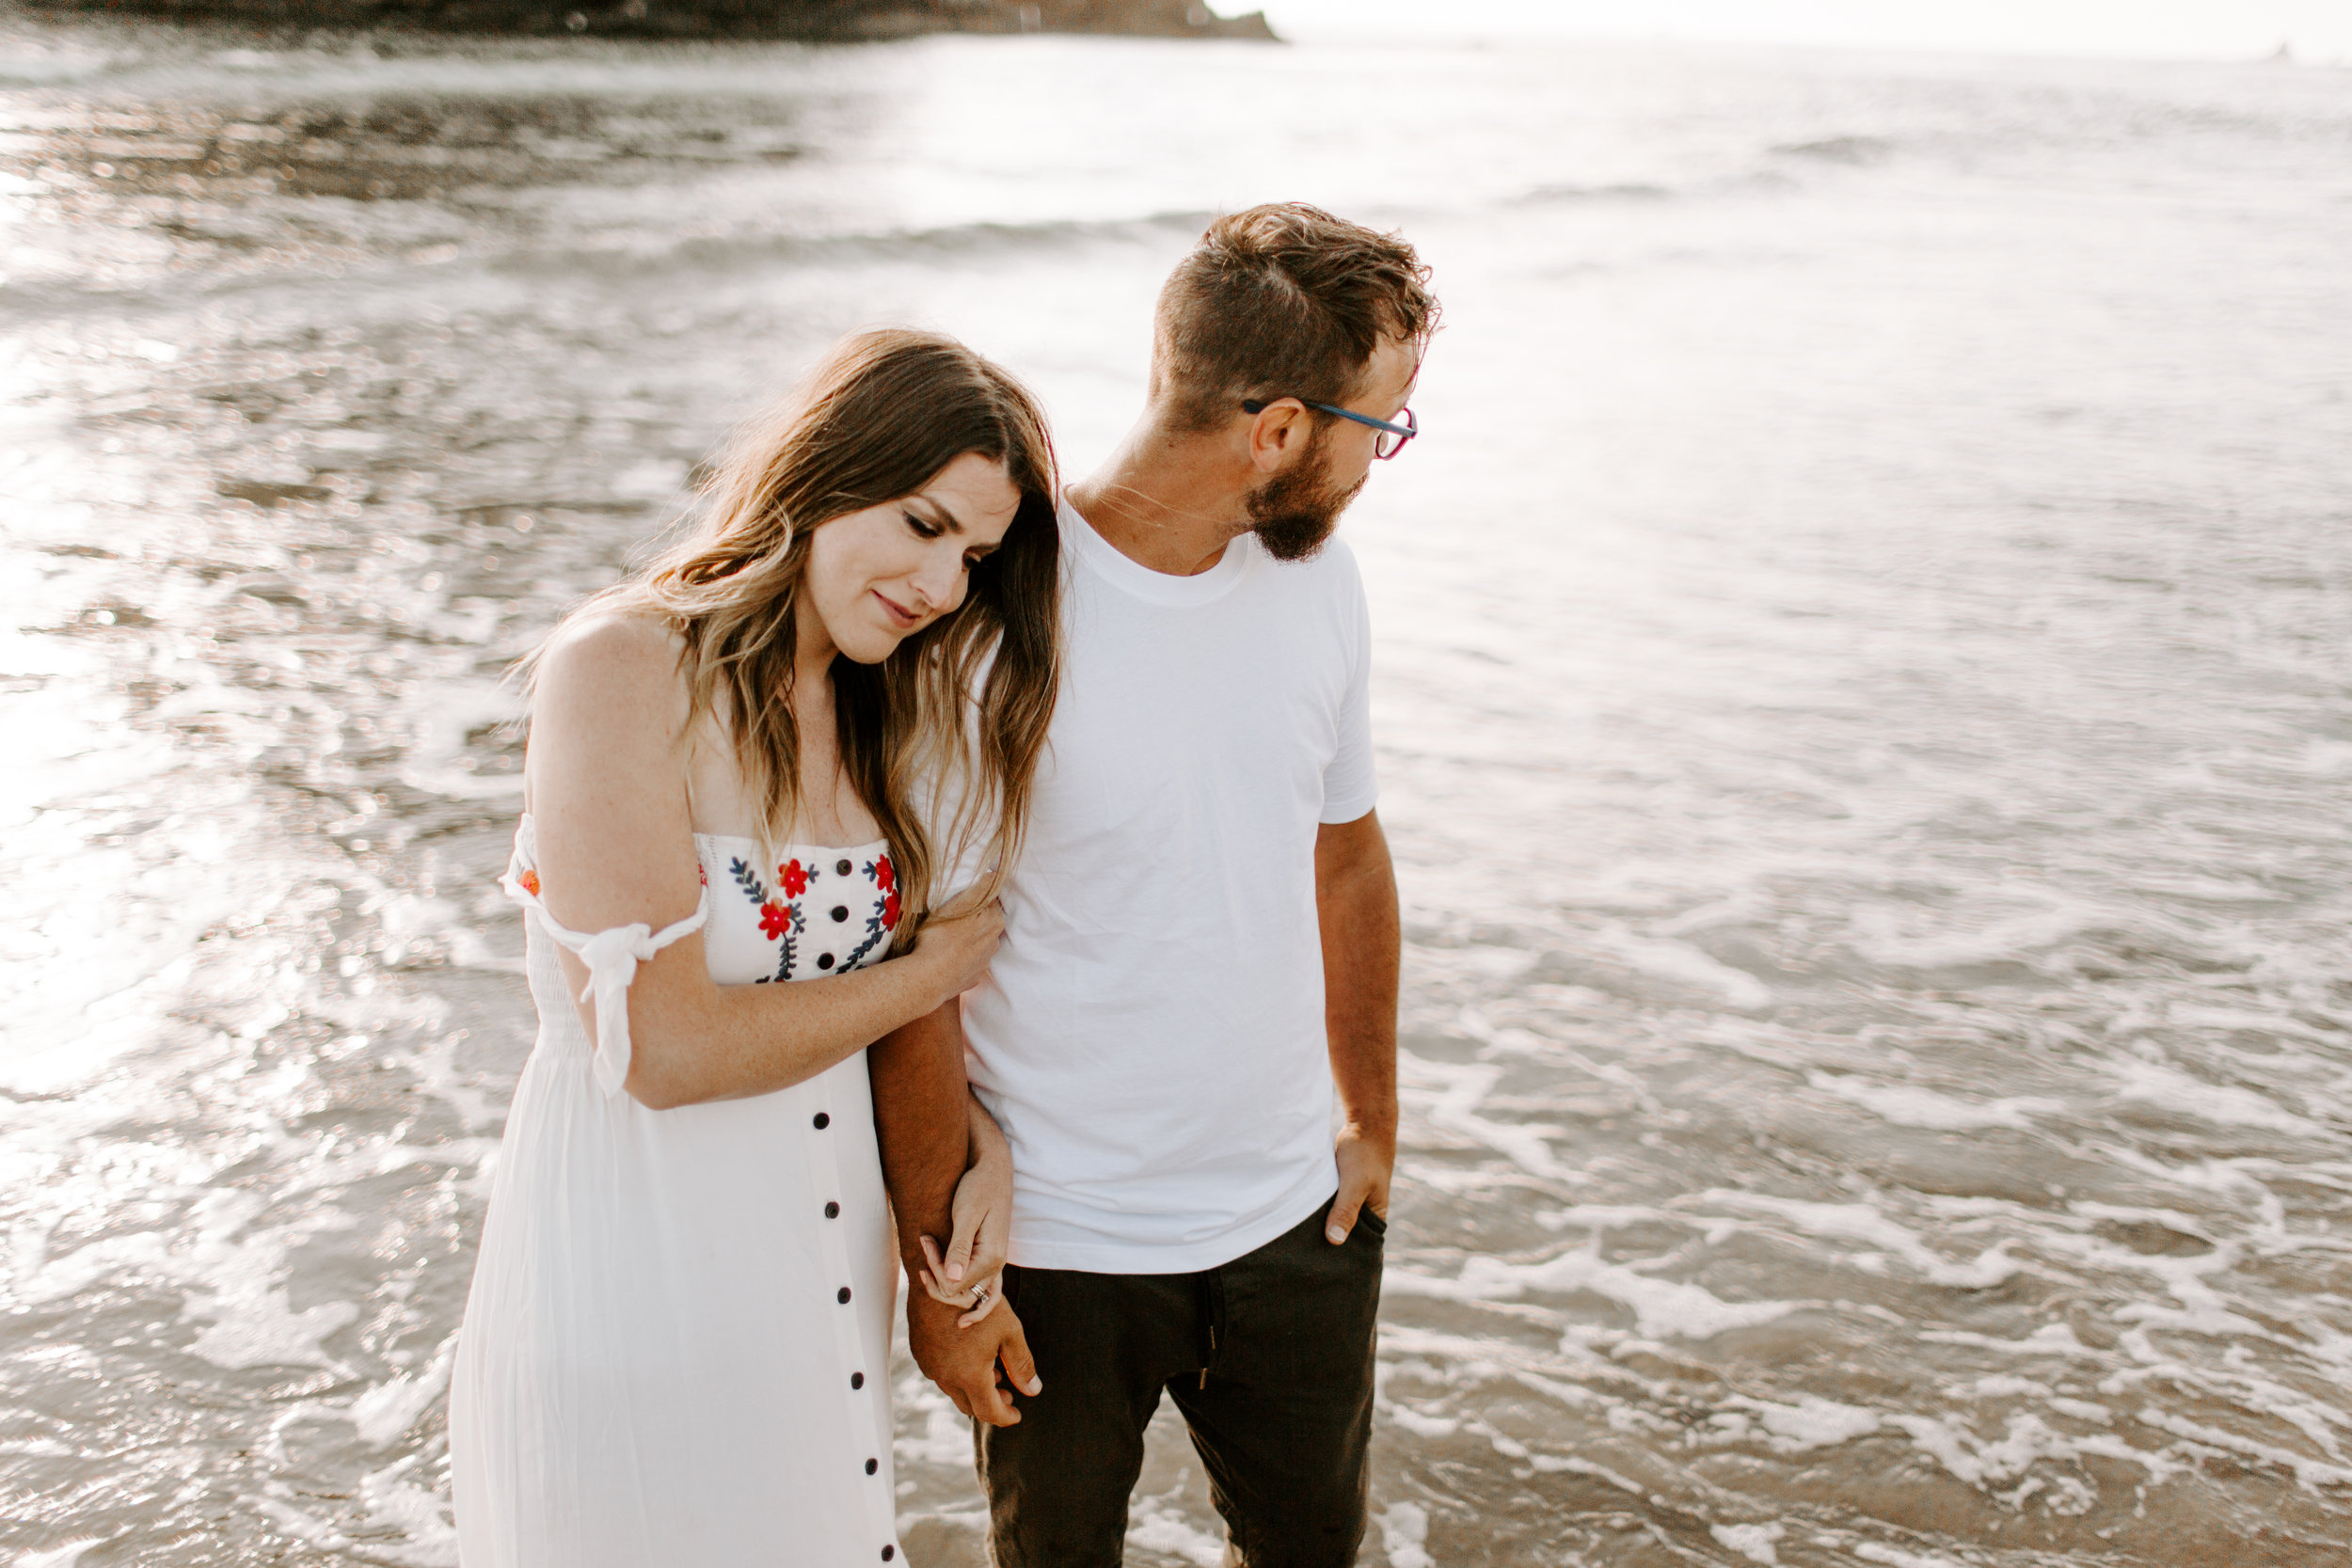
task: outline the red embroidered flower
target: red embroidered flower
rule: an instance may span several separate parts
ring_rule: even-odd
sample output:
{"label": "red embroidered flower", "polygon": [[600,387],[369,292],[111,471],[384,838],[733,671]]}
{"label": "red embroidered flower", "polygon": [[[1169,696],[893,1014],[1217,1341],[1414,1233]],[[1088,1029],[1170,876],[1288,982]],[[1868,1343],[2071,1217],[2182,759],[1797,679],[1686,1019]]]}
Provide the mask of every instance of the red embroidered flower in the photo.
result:
{"label": "red embroidered flower", "polygon": [[783,936],[789,923],[789,911],[783,906],[770,899],[760,906],[759,916],[763,935],[771,940]]}
{"label": "red embroidered flower", "polygon": [[707,888],[708,882],[707,867],[702,866],[698,862],[698,880],[702,886]]}
{"label": "red embroidered flower", "polygon": [[535,897],[539,896],[541,892],[541,881],[535,870],[524,869],[517,879],[521,886],[531,895]]}
{"label": "red embroidered flower", "polygon": [[887,855],[878,856],[873,867],[873,872],[878,887],[886,894],[895,888],[895,870]]}
{"label": "red embroidered flower", "polygon": [[899,895],[895,890],[885,895],[882,916],[882,924],[885,929],[894,929],[901,915],[901,905]]}

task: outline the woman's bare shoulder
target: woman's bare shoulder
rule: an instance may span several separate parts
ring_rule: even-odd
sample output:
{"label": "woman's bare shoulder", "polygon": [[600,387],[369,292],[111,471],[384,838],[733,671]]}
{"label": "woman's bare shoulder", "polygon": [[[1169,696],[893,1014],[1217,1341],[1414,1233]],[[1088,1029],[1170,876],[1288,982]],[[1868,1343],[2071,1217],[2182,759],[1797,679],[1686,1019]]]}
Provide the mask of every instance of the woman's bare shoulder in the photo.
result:
{"label": "woman's bare shoulder", "polygon": [[590,721],[596,728],[654,721],[673,731],[683,717],[688,694],[679,663],[684,641],[663,616],[628,608],[596,608],[573,617],[556,630],[536,663],[532,704],[534,721],[558,714]]}

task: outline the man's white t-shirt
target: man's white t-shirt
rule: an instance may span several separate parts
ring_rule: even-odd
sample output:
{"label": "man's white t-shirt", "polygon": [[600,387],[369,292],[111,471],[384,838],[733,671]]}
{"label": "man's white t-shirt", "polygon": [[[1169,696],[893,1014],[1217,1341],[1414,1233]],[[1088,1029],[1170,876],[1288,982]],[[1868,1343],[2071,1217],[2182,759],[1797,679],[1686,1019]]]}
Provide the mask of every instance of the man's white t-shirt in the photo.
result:
{"label": "man's white t-shirt", "polygon": [[1369,615],[1353,554],[1335,541],[1309,562],[1278,562],[1248,535],[1193,578],[1154,573],[1120,554],[1065,502],[1060,510],[1065,589],[1063,681],[1035,788],[1025,847],[1003,892],[1008,931],[988,981],[962,999],[970,1079],[1009,1139],[1017,1180],[1010,1256],[1021,1266],[1109,1273],[1182,1273],[1218,1266],[1273,1239],[1313,1213],[1337,1187],[1313,862],[1317,825],[1358,820],[1376,803],[1368,709]]}

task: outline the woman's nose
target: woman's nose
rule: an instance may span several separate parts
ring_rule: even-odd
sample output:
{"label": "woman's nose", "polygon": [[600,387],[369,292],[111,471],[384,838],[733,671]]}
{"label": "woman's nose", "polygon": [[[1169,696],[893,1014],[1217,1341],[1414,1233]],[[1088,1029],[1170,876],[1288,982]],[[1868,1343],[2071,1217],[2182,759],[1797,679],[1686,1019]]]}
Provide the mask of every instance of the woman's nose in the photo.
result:
{"label": "woman's nose", "polygon": [[953,557],[942,562],[927,562],[914,577],[914,585],[922,596],[929,610],[937,613],[955,608],[960,594],[962,574],[961,557]]}

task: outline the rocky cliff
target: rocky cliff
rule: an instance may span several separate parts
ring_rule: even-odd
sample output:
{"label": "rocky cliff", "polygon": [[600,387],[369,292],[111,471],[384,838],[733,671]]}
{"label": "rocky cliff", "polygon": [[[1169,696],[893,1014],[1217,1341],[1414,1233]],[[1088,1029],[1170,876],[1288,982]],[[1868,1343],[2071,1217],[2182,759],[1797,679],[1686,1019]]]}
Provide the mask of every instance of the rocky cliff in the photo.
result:
{"label": "rocky cliff", "polygon": [[292,27],[392,28],[462,32],[564,33],[635,38],[870,40],[945,31],[1089,33],[1176,38],[1275,39],[1262,12],[1225,18],[1199,0],[28,0],[28,8],[58,12],[133,14]]}

